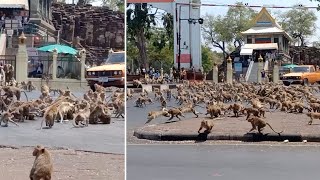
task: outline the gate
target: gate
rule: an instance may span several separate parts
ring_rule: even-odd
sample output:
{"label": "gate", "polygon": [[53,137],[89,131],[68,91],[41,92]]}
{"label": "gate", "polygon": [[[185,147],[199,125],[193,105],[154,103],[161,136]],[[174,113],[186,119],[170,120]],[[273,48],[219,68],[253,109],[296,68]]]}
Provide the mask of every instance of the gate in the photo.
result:
{"label": "gate", "polygon": [[0,65],[2,65],[2,66],[6,64],[11,64],[14,68],[14,72],[13,76],[16,80],[16,56],[14,55],[0,55]]}

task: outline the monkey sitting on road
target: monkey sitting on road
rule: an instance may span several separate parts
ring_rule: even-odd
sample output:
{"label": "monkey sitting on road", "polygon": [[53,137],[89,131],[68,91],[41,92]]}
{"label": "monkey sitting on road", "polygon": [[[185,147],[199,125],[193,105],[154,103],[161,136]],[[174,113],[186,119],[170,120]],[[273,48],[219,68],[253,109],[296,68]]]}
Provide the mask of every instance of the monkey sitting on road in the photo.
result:
{"label": "monkey sitting on road", "polygon": [[178,118],[180,120],[181,120],[179,116],[185,117],[179,109],[175,108],[171,109],[169,109],[168,113],[172,116],[167,120],[172,120],[174,116]]}
{"label": "monkey sitting on road", "polygon": [[33,154],[34,157],[35,155],[35,160],[29,175],[30,179],[31,180],[51,180],[51,178],[53,170],[53,165],[52,161],[51,156],[48,150],[42,146],[41,145],[37,145],[34,149]]}
{"label": "monkey sitting on road", "polygon": [[207,109],[207,113],[205,115],[211,114],[210,115],[211,118],[216,117],[216,118],[220,116],[221,114],[221,108],[215,105],[211,105],[206,107]]}
{"label": "monkey sitting on road", "polygon": [[205,132],[210,133],[214,125],[212,121],[208,120],[202,120],[200,126],[199,130],[198,131],[199,134],[200,132],[204,127],[205,131]]}
{"label": "monkey sitting on road", "polygon": [[252,116],[248,118],[247,121],[251,123],[252,127],[252,129],[248,132],[250,132],[257,129],[260,134],[262,134],[262,132],[261,132],[266,125],[268,125],[271,129],[274,132],[280,135],[283,131],[279,132],[277,132],[272,128],[270,124],[264,121],[260,118],[255,116]]}

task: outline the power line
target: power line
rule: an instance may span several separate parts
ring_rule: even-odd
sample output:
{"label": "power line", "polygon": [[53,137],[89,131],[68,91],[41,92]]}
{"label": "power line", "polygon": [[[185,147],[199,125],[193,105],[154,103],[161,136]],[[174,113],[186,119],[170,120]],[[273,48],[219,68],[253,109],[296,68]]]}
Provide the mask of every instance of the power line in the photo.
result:
{"label": "power line", "polygon": [[320,7],[316,6],[304,6],[301,4],[300,4],[297,6],[284,6],[266,5],[249,5],[248,3],[242,4],[244,5],[238,4],[222,4],[204,3],[199,4],[195,3],[175,3],[178,5],[183,5],[200,6],[207,6],[228,7],[246,7],[257,8],[261,8],[265,7],[266,8],[283,9],[290,9],[294,8],[307,9],[317,9]]}

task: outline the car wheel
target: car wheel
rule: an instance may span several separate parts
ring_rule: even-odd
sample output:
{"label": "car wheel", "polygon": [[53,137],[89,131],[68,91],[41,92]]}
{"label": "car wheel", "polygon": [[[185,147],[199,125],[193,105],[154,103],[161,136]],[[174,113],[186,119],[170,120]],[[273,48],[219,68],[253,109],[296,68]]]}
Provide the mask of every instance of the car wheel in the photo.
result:
{"label": "car wheel", "polygon": [[286,86],[289,86],[290,84],[290,82],[285,81],[282,83]]}
{"label": "car wheel", "polygon": [[310,85],[309,84],[308,79],[304,79],[303,81],[303,85],[306,86]]}

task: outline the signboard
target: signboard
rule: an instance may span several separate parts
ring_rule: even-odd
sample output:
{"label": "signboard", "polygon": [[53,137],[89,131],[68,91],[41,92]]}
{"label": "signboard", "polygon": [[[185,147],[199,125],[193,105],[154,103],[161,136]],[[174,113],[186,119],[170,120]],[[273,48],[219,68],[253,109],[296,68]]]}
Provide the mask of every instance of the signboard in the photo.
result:
{"label": "signboard", "polygon": [[242,63],[234,63],[234,68],[236,72],[242,72]]}

